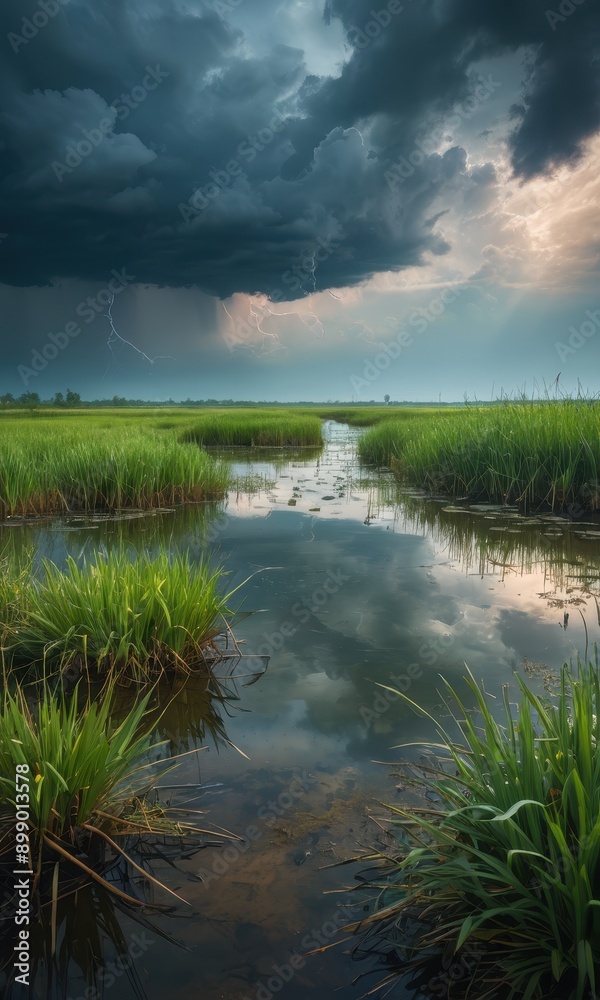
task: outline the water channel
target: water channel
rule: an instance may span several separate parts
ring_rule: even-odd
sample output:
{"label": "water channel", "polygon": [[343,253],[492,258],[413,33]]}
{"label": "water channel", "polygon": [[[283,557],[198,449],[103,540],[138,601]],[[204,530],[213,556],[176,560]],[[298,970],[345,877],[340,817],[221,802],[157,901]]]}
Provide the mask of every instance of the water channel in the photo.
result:
{"label": "water channel", "polygon": [[[228,569],[228,587],[250,578],[237,594],[247,615],[233,629],[244,656],[223,663],[223,679],[231,700],[214,702],[191,683],[172,704],[159,726],[175,752],[203,744],[208,749],[186,756],[162,796],[183,806],[206,811],[202,820],[245,838],[225,848],[221,843],[177,859],[177,869],[160,860],[154,872],[192,905],[154,916],[146,927],[122,913],[90,916],[97,926],[92,934],[83,919],[63,935],[62,958],[70,1000],[145,996],[150,1000],[241,1000],[359,998],[373,982],[351,983],[364,970],[343,944],[309,956],[306,952],[338,940],[334,932],[355,895],[345,891],[361,866],[333,867],[376,843],[388,801],[400,802],[404,793],[386,763],[421,751],[391,749],[399,744],[434,738],[434,731],[398,699],[387,700],[377,682],[399,687],[441,720],[446,713],[439,694],[439,673],[458,686],[467,665],[493,696],[507,683],[516,692],[515,671],[549,687],[560,665],[599,640],[600,531],[597,526],[550,516],[525,518],[513,510],[456,502],[400,490],[388,472],[361,468],[356,452],[357,430],[329,422],[323,451],[226,453],[240,477],[260,477],[265,485],[256,492],[232,494],[227,503],[122,519],[76,517],[0,526],[1,543],[34,546],[36,554],[58,561],[120,544],[152,549],[162,542],[200,555],[206,551]],[[90,947],[100,968],[105,962],[104,992],[87,993],[81,970]],[[111,967],[119,948],[134,957],[129,971]],[[41,969],[33,997],[54,996]],[[115,919],[123,937],[116,943]]]}

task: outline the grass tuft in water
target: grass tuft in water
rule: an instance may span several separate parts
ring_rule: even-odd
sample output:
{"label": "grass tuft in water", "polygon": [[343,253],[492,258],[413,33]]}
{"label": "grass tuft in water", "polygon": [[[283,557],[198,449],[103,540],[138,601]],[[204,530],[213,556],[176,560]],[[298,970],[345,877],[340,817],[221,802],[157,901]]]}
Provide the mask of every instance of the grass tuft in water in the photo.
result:
{"label": "grass tuft in water", "polygon": [[21,576],[18,567],[6,570],[6,577],[13,585],[6,584],[4,633],[8,657],[15,665],[36,664],[76,675],[91,670],[107,675],[143,682],[165,671],[185,673],[219,656],[214,640],[226,627],[233,614],[228,604],[234,593],[224,593],[220,586],[223,576],[222,569],[211,569],[206,561],[192,561],[189,554],[171,555],[164,551],[153,557],[145,553],[95,553],[91,560],[78,565],[70,556],[64,570],[49,561],[44,561],[41,577]]}
{"label": "grass tuft in water", "polygon": [[119,722],[112,713],[117,683],[113,680],[106,683],[100,697],[90,695],[81,703],[77,690],[68,695],[45,684],[32,704],[19,684],[3,693],[0,705],[0,868],[3,878],[22,856],[22,868],[31,870],[31,898],[37,902],[52,902],[53,912],[62,893],[96,883],[127,904],[144,905],[137,897],[103,876],[116,854],[148,881],[160,885],[150,872],[138,866],[118,842],[119,838],[147,836],[183,837],[213,833],[180,821],[147,798],[156,780],[156,767],[161,767],[161,776],[178,764],[167,758],[160,761],[161,744],[153,743],[146,710],[152,690],[138,700]]}
{"label": "grass tuft in water", "polygon": [[[408,957],[403,973],[422,964],[434,949],[447,949],[458,963],[466,948],[477,951],[477,968],[465,983],[482,997],[525,998],[559,997],[563,1000],[585,1000],[594,994],[600,967],[600,678],[597,664],[562,670],[560,694],[554,701],[541,699],[520,679],[521,701],[516,719],[505,692],[503,725],[494,719],[485,694],[470,675],[466,680],[480,717],[478,722],[449,684],[444,681],[453,719],[461,734],[459,742],[436,722],[440,742],[431,745],[432,765],[417,775],[408,765],[403,779],[441,799],[441,810],[390,807],[394,824],[408,849],[385,856],[377,854],[385,875],[376,912],[354,928],[367,937],[385,925],[401,935],[419,920],[422,933],[407,949]],[[403,695],[422,716],[435,720]]]}
{"label": "grass tuft in water", "polygon": [[76,511],[115,510],[126,508],[147,509],[223,498],[229,484],[229,474],[226,467],[201,451],[155,431],[118,425],[106,430],[98,423],[45,420],[10,424],[1,422],[0,517],[38,515]]}

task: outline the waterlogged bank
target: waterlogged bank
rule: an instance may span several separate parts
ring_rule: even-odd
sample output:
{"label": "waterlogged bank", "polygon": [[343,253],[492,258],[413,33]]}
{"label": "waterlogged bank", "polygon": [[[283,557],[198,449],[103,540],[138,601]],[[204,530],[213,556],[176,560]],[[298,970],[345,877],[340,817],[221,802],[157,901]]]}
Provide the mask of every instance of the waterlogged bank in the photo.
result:
{"label": "waterlogged bank", "polygon": [[148,427],[142,429],[104,419],[84,420],[52,418],[21,419],[10,422],[4,417],[0,422],[0,517],[35,516],[82,511],[155,508],[220,499],[225,495],[230,482],[227,469],[199,449],[181,442],[159,430]]}
{"label": "waterlogged bank", "polygon": [[391,809],[396,836],[392,844],[375,854],[379,867],[377,909],[366,924],[355,924],[363,949],[380,937],[392,954],[397,940],[396,973],[399,979],[412,967],[422,975],[449,949],[458,963],[476,956],[469,983],[456,986],[457,996],[582,1000],[594,990],[600,954],[597,920],[598,888],[600,729],[600,665],[596,654],[592,663],[562,668],[558,693],[553,700],[541,699],[522,679],[518,713],[505,696],[500,725],[485,687],[467,676],[468,691],[477,704],[477,717],[450,684],[445,687],[452,727],[444,726],[412,701],[411,706],[438,729],[438,740],[425,747],[430,767],[414,765],[398,769],[400,779],[441,803],[441,812],[425,807]]}
{"label": "waterlogged bank", "polygon": [[321,420],[300,411],[231,409],[211,410],[62,410],[5,411],[0,413],[0,518],[37,516],[84,511],[146,510],[219,500],[237,486],[226,464],[203,451],[203,447],[226,446],[304,448],[322,448]]}
{"label": "waterlogged bank", "polygon": [[586,400],[546,401],[508,402],[491,407],[471,407],[432,415],[428,420],[387,421],[369,432],[361,441],[360,452],[364,460],[393,467],[404,482],[449,495],[507,504],[517,503],[525,511],[549,509],[567,513],[600,511],[600,403]]}

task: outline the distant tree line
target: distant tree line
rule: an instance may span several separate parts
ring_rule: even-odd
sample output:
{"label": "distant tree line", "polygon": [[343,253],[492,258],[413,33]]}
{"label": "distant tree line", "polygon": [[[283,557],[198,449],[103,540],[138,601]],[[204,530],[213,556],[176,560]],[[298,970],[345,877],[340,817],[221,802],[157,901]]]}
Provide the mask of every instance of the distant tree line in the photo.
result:
{"label": "distant tree line", "polygon": [[[220,400],[210,398],[206,399],[176,401],[172,399],[157,401],[138,399],[129,399],[118,395],[105,399],[83,400],[79,393],[68,388],[63,392],[56,392],[52,398],[42,399],[38,393],[33,391],[25,392],[16,397],[10,392],[0,395],[0,407],[8,409],[17,408],[59,408],[72,409],[76,408],[129,407],[135,408],[144,407],[236,407],[301,406],[305,407],[348,406],[356,407],[381,405],[381,400],[364,400],[353,402],[342,400],[330,400],[319,402],[299,400],[293,403],[265,400],[261,401],[224,399]],[[413,402],[408,400],[391,400],[388,394],[384,399],[386,406],[431,406],[460,405],[456,403]]]}

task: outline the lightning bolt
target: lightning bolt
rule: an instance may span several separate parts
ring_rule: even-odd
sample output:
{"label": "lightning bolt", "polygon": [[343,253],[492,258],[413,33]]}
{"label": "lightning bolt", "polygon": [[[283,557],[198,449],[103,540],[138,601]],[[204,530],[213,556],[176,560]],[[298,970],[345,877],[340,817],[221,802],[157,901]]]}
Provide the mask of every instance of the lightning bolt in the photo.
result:
{"label": "lightning bolt", "polygon": [[[312,312],[305,315],[295,310],[288,310],[280,312],[273,311],[267,304],[261,307],[269,314],[276,317],[285,316],[293,316],[300,320],[303,324],[320,338],[324,336],[324,329],[322,324],[317,315]],[[309,306],[313,306],[310,296],[306,300]]]}
{"label": "lightning bolt", "polygon": [[[300,313],[294,310],[281,312],[275,312],[266,305],[262,307],[268,313],[273,316],[293,316],[297,318],[309,329],[313,332],[318,339],[322,339],[325,333],[323,325],[316,314],[311,312],[304,316]],[[310,307],[312,304],[310,297],[307,300]]]}
{"label": "lightning bolt", "polygon": [[353,131],[357,132],[360,138],[362,146],[366,149],[367,148],[364,141],[363,136],[359,129],[355,127],[350,127],[348,128],[343,130],[343,134],[345,135],[348,131]]}
{"label": "lightning bolt", "polygon": [[[305,318],[299,313],[292,313],[292,315],[297,315],[303,324],[319,339],[323,339],[325,334],[323,325],[315,313],[311,312]],[[310,269],[308,275],[312,284],[312,294],[317,293],[316,276],[316,270],[317,266],[316,255],[317,249],[315,248],[310,259]],[[311,294],[309,291],[308,296],[308,306],[312,308]]]}
{"label": "lightning bolt", "polygon": [[[288,350],[281,343],[277,334],[271,333],[263,328],[261,324],[263,321],[265,312],[274,315],[278,315],[271,310],[260,305],[255,306],[249,301],[249,315],[255,322],[251,324],[262,336],[262,342],[258,351],[259,355],[269,354],[281,350]],[[235,339],[235,346],[249,349],[251,352],[255,353],[256,345],[252,343],[244,343],[244,332],[239,331],[239,325],[229,311],[224,302],[221,303],[234,331],[237,335]],[[267,342],[272,341],[273,345],[269,350],[267,347]],[[263,311],[262,317],[258,310]]]}
{"label": "lightning bolt", "polygon": [[[301,321],[318,339],[322,339],[325,333],[323,325],[317,315],[313,312],[303,315],[295,310],[287,310],[279,312],[273,311],[266,301],[255,304],[249,302],[249,314],[254,321],[254,325],[263,338],[258,354],[263,355],[287,349],[281,342],[278,335],[265,330],[262,324],[267,315],[275,317],[293,316]],[[221,303],[234,331],[238,325],[224,303]],[[242,338],[238,336],[236,346],[245,347],[253,351],[256,346],[250,343],[242,343]]]}
{"label": "lightning bolt", "polygon": [[110,300],[108,311],[104,316],[109,320],[111,331],[107,343],[114,360],[117,361],[113,349],[113,345],[120,342],[121,346],[129,346],[150,364],[154,365],[157,360],[166,359],[177,360],[171,356],[157,356],[152,358],[129,341],[123,338],[117,331],[114,325],[112,314],[112,308],[114,301],[114,293]]}
{"label": "lightning bolt", "polygon": [[309,275],[312,280],[312,292],[315,293],[316,291],[316,250],[313,250],[311,260],[311,265]]}
{"label": "lightning bolt", "polygon": [[[304,266],[306,277],[303,282],[308,281],[312,288],[304,290],[305,300],[311,311],[304,314],[296,310],[289,310],[277,312],[270,308],[267,298],[254,304],[249,298],[249,313],[254,325],[263,338],[259,354],[268,354],[287,349],[281,342],[278,335],[267,330],[261,325],[266,316],[280,317],[287,316],[293,316],[300,320],[307,329],[318,339],[323,339],[325,335],[325,330],[321,321],[313,310],[312,295],[317,293],[316,271],[317,267],[317,246],[308,257],[309,264]],[[247,347],[254,352],[255,346],[251,343],[243,343],[243,336],[239,335],[238,325],[224,303],[221,304],[231,324],[232,332],[236,346]],[[342,297],[328,290],[330,295],[339,301],[343,301]]]}
{"label": "lightning bolt", "polygon": [[[235,320],[227,308],[224,302],[221,302],[222,305],[225,312],[231,323],[233,329],[235,330],[236,326]],[[253,350],[253,345],[241,342],[241,337],[239,341],[240,342],[236,343],[236,347],[244,348],[248,348],[249,350]]]}
{"label": "lightning bolt", "polygon": [[347,332],[357,333],[359,337],[367,342],[367,343],[372,344],[376,343],[374,330],[362,319],[359,319],[352,322]]}
{"label": "lightning bolt", "polygon": [[314,334],[317,339],[323,339],[325,335],[325,331],[323,325],[316,314],[311,313],[305,318],[299,314],[300,319],[307,328]]}
{"label": "lightning bolt", "polygon": [[[281,344],[278,335],[274,333],[270,333],[262,328],[261,324],[263,317],[260,316],[252,304],[250,302],[250,314],[256,321],[256,329],[263,335],[263,339],[261,351],[263,353],[272,353],[279,350],[286,350],[287,348]],[[271,339],[276,346],[273,347],[269,350],[265,350],[265,346],[267,339]],[[267,306],[266,312],[276,316]],[[264,309],[263,305],[258,307]]]}

